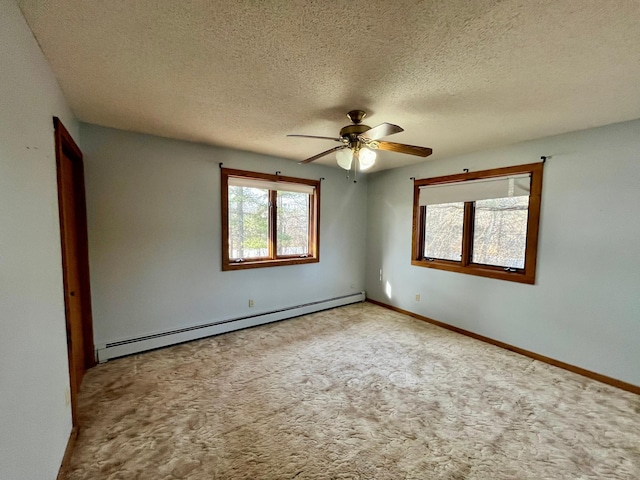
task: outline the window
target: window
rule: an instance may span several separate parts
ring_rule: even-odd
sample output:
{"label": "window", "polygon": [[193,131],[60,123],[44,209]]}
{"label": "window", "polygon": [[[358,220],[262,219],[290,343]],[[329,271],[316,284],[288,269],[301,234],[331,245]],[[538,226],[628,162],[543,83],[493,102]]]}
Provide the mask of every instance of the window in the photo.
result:
{"label": "window", "polygon": [[320,181],[257,173],[223,168],[221,179],[222,201],[222,270],[231,270],[319,262],[319,205]]}
{"label": "window", "polygon": [[414,199],[412,261],[413,265],[446,270],[526,283],[534,284],[543,167],[542,163],[426,179],[414,180]]}

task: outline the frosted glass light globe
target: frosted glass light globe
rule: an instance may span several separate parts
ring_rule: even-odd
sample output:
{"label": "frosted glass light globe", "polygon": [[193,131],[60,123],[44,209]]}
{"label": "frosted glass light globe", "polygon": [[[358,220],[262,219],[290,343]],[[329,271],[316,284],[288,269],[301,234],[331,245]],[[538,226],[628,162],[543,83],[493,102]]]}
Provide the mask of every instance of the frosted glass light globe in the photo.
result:
{"label": "frosted glass light globe", "polygon": [[351,168],[353,157],[353,152],[350,148],[346,148],[341,150],[337,151],[336,156],[337,162],[340,167],[346,170],[350,170]]}
{"label": "frosted glass light globe", "polygon": [[359,152],[359,164],[361,170],[365,170],[369,168],[374,165],[376,158],[376,152],[367,148],[361,148]]}

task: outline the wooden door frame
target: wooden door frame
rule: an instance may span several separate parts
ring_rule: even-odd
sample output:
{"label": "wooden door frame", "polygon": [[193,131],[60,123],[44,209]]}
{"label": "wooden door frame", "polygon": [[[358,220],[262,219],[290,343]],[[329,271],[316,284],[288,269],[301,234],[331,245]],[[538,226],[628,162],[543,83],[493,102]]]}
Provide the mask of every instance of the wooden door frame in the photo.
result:
{"label": "wooden door frame", "polygon": [[[63,152],[71,160],[76,208],[78,243],[78,264],[80,279],[80,285],[82,325],[85,365],[84,370],[96,365],[93,332],[89,268],[86,205],[83,157],[82,152],[58,117],[53,117],[56,159],[59,213],[61,237],[63,277],[67,341],[69,347],[70,330],[69,315],[69,296],[67,264],[66,260],[68,252],[65,242],[65,227],[63,217],[63,189],[61,164]],[[73,425],[77,426],[78,422],[77,403],[76,393],[81,385],[75,385],[75,366],[69,349],[69,362],[71,389],[71,401]]]}

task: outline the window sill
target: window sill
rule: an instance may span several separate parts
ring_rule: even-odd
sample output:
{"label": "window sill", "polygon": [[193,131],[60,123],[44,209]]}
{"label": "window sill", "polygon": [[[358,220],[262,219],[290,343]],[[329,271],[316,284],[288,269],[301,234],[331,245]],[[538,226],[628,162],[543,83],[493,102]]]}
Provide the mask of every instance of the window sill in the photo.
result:
{"label": "window sill", "polygon": [[535,284],[535,279],[534,275],[528,274],[524,271],[509,272],[500,267],[496,267],[477,265],[462,266],[458,263],[439,260],[428,261],[426,260],[412,260],[411,264],[415,266],[430,268],[479,276],[527,284]]}
{"label": "window sill", "polygon": [[302,258],[298,257],[296,258],[285,258],[273,260],[261,260],[237,262],[223,262],[222,267],[223,271],[243,270],[247,269],[271,267],[305,264],[312,263],[319,263],[319,257],[304,257]]}

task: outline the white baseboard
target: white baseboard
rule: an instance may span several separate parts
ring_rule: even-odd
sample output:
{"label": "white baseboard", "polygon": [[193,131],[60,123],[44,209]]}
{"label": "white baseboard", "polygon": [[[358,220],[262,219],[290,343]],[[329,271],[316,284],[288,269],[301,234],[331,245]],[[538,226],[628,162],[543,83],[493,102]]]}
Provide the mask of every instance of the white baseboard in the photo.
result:
{"label": "white baseboard", "polygon": [[294,317],[363,301],[365,300],[365,292],[356,293],[266,312],[186,327],[168,331],[156,332],[134,338],[111,342],[101,345],[96,345],[96,357],[99,363],[103,363],[111,359],[202,338]]}

